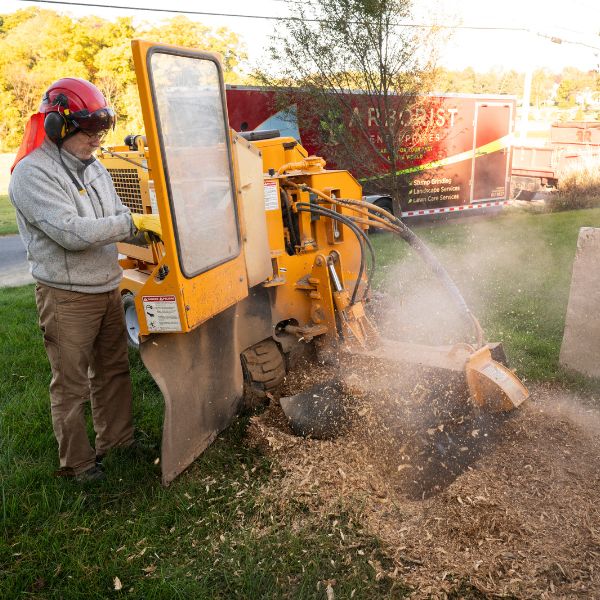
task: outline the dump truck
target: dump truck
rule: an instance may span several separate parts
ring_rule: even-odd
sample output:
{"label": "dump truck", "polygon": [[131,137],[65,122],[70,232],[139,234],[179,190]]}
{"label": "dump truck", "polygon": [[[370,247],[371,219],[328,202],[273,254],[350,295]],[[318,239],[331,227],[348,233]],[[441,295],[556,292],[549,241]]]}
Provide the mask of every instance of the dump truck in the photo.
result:
{"label": "dump truck", "polygon": [[548,192],[558,189],[560,178],[574,171],[587,168],[594,168],[600,160],[600,122],[568,121],[566,122],[556,122],[551,125],[547,141],[542,145],[533,145],[525,143],[518,143],[513,146],[512,178],[513,196],[521,200],[532,200],[537,192]]}
{"label": "dump truck", "polygon": [[[512,140],[516,109],[516,97],[508,95],[434,93],[422,95],[414,105],[406,106],[406,99],[390,94],[389,101],[402,125],[398,144],[397,175],[403,179],[405,192],[394,200],[392,195],[381,191],[381,184],[374,186],[391,169],[390,165],[377,158],[386,154],[379,125],[379,111],[372,96],[355,90],[344,95],[342,117],[344,127],[354,133],[358,141],[368,134],[373,150],[367,153],[375,165],[374,172],[360,180],[369,201],[404,219],[436,215],[483,214],[496,212],[509,203]],[[323,129],[317,121],[298,117],[297,106],[311,99],[300,89],[292,92],[275,88],[229,85],[226,89],[229,120],[234,130],[266,130],[276,128],[284,131],[302,143],[309,153],[324,156],[330,163],[335,152],[335,143],[327,128]]]}
{"label": "dump truck", "polygon": [[[528,391],[502,360],[499,346],[486,343],[481,327],[445,270],[430,251],[398,217],[364,201],[361,187],[349,171],[326,168],[325,159],[309,154],[294,137],[281,137],[278,131],[236,132],[229,126],[222,70],[217,55],[134,39],[132,46],[146,135],[130,135],[123,146],[103,148],[99,157],[111,174],[120,198],[135,213],[159,215],[161,233],[140,244],[119,244],[124,275],[121,288],[131,342],[138,345],[141,358],[163,394],[165,403],[161,456],[162,482],[168,484],[195,460],[231,422],[250,397],[275,391],[307,346],[339,370],[351,359],[390,361],[398,371],[411,365],[462,382],[473,404],[485,410],[510,411],[527,399]],[[445,347],[422,346],[384,339],[368,310],[375,256],[367,231],[374,224],[410,243],[444,284],[472,331],[470,338]],[[331,392],[300,394],[279,399],[294,432],[312,437],[330,436],[337,405],[332,385]]]}

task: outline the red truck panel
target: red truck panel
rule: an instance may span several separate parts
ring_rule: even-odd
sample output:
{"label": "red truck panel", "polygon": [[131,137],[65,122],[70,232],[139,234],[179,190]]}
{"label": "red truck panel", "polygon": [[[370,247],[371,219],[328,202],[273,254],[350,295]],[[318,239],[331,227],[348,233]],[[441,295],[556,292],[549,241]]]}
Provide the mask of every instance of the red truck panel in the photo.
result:
{"label": "red truck panel", "polygon": [[[412,131],[399,140],[400,158],[395,166],[397,174],[406,181],[406,193],[400,202],[403,216],[463,209],[474,205],[493,204],[508,200],[508,185],[511,158],[510,145],[514,122],[516,99],[506,96],[438,95],[425,97],[426,102],[417,108],[398,112],[398,118],[413,126]],[[310,153],[322,156],[333,166],[317,126],[304,123],[290,123],[290,112],[282,119],[275,107],[276,90],[233,86],[227,88],[227,101],[230,126],[237,130],[296,128],[302,143]],[[345,125],[349,130],[357,126],[355,119],[360,119],[360,125],[368,131],[374,144],[381,146],[382,142],[378,138],[377,114],[375,108],[365,105],[365,98],[359,94],[348,94],[349,102],[354,108]],[[360,178],[365,190],[369,190],[369,182],[389,172],[389,166],[381,162],[380,175]]]}

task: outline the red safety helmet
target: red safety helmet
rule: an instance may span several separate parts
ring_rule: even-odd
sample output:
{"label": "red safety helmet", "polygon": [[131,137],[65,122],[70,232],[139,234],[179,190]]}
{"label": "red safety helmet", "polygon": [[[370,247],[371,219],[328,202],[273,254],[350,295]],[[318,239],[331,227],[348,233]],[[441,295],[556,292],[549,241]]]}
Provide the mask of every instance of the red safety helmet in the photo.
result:
{"label": "red safety helmet", "polygon": [[103,95],[97,87],[85,80],[77,78],[63,78],[52,84],[44,94],[38,113],[31,116],[26,126],[24,136],[11,169],[11,173],[20,160],[29,154],[41,145],[46,135],[59,146],[66,137],[81,131],[96,133],[114,128],[116,118],[113,110],[109,107]]}
{"label": "red safety helmet", "polygon": [[46,133],[55,143],[59,143],[69,136],[81,130],[88,133],[97,133],[114,128],[116,118],[113,110],[108,106],[105,98],[98,88],[89,82],[79,78],[63,78],[52,84],[45,93],[38,111],[45,115],[44,128]]}

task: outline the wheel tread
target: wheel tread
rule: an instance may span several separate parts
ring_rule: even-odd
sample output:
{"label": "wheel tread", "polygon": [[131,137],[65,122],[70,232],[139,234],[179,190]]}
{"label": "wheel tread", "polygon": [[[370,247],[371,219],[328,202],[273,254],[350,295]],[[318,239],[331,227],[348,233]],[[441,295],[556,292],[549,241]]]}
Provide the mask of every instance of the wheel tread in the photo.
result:
{"label": "wheel tread", "polygon": [[278,346],[274,340],[265,340],[253,346],[242,353],[242,362],[251,381],[259,384],[264,387],[265,391],[269,391],[276,388],[283,380],[286,374],[284,358]]}

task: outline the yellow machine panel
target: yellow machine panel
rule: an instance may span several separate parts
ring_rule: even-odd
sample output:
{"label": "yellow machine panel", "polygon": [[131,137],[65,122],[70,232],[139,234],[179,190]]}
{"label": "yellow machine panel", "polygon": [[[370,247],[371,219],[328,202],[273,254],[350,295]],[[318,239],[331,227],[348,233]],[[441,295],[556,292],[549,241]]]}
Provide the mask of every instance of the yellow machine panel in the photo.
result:
{"label": "yellow machine panel", "polygon": [[166,46],[157,46],[139,40],[132,43],[133,54],[148,144],[154,151],[147,159],[155,189],[157,206],[163,233],[164,254],[136,298],[142,335],[153,332],[188,331],[247,296],[248,286],[243,249],[241,243],[235,191],[238,187],[231,165],[231,147],[225,107],[221,67],[214,55]]}
{"label": "yellow machine panel", "polygon": [[[298,253],[291,255],[285,251],[275,257],[279,273],[282,277],[280,284],[276,286],[273,307],[274,314],[282,318],[295,318],[301,326],[309,325],[315,318],[314,302],[307,302],[307,295],[310,295],[310,284],[305,277],[310,274],[317,255],[327,256],[334,250],[339,256],[342,269],[340,273],[343,283],[351,287],[355,285],[359,267],[361,253],[359,243],[355,235],[346,231],[344,226],[322,217],[305,212],[299,214],[298,240],[291,240],[290,245],[297,247]],[[361,188],[353,177],[346,171],[323,171],[304,174],[295,180],[315,189],[319,189],[335,198],[346,198],[361,199]],[[288,190],[288,194],[291,202],[311,203],[311,195],[308,191]],[[332,205],[328,207],[342,215],[350,216],[350,210]],[[278,223],[270,223],[277,228],[270,232],[270,240],[277,239]]]}
{"label": "yellow machine panel", "polygon": [[239,211],[241,218],[243,243],[249,287],[262,283],[272,275],[272,267],[266,217],[267,200],[264,194],[262,160],[261,153],[252,143],[237,135],[232,131],[232,138],[235,170],[238,174],[238,184]]}

